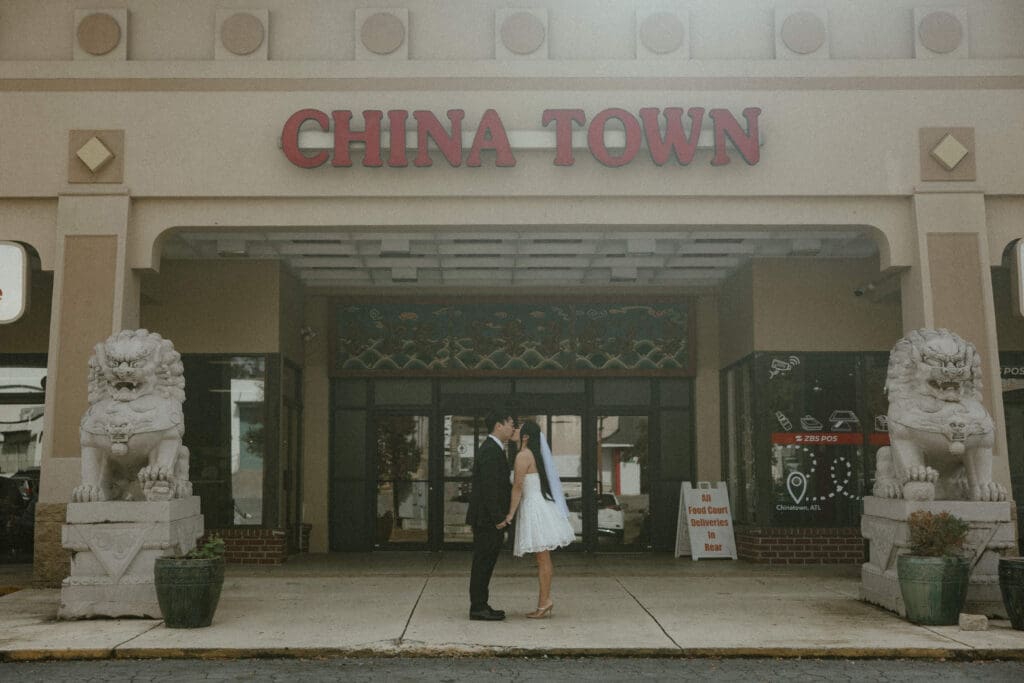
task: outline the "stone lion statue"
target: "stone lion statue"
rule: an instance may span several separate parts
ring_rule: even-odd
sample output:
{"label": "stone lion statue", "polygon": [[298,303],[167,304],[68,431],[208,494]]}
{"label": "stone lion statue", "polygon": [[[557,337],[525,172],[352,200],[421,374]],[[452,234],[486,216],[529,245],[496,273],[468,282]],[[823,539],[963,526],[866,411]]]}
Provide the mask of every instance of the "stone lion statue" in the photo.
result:
{"label": "stone lion statue", "polygon": [[874,496],[886,498],[904,498],[910,500],[954,500],[1001,501],[1006,499],[1006,488],[992,481],[992,466],[994,435],[993,421],[981,402],[980,358],[973,344],[946,329],[918,329],[908,334],[895,345],[891,351],[885,388],[889,398],[888,419],[890,446],[880,448],[877,454]]}
{"label": "stone lion statue", "polygon": [[189,453],[182,443],[184,424],[182,409],[185,385],[180,354],[174,348],[172,342],[144,329],[121,331],[96,346],[89,362],[89,408],[81,419],[80,434],[82,465],[82,484],[73,490],[72,502],[83,502],[135,499],[140,492],[149,501],[187,497],[193,493],[188,473]]}

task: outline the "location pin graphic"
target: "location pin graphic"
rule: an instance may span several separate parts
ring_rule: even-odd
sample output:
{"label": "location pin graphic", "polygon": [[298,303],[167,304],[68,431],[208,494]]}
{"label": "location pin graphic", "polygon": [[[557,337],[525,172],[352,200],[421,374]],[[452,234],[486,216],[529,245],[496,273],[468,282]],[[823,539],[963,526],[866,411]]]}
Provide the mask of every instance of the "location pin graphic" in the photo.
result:
{"label": "location pin graphic", "polygon": [[787,478],[786,483],[787,489],[794,503],[799,504],[805,496],[808,483],[806,476],[798,471],[793,471]]}

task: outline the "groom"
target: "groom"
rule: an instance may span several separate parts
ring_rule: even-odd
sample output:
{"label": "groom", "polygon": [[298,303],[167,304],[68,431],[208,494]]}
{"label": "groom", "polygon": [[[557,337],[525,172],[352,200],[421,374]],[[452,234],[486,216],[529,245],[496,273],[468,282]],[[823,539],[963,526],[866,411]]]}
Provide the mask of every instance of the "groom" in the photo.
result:
{"label": "groom", "polygon": [[489,584],[504,536],[503,523],[509,507],[511,494],[510,471],[505,451],[507,443],[515,429],[515,419],[505,408],[495,408],[485,417],[485,425],[490,433],[479,446],[473,467],[472,486],[466,520],[473,530],[473,556],[470,583],[470,620],[500,621],[506,617],[504,611],[492,609],[488,604]]}

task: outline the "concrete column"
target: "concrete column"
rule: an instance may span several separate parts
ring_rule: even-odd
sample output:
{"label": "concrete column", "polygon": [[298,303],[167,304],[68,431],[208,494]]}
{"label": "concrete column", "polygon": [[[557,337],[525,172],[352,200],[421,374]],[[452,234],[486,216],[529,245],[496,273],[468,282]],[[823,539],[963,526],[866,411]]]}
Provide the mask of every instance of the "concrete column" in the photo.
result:
{"label": "concrete column", "polygon": [[697,300],[696,307],[696,368],[695,389],[696,473],[698,481],[718,482],[721,478],[721,441],[719,336],[718,297],[706,296]]}
{"label": "concrete column", "polygon": [[309,297],[305,303],[305,324],[317,331],[316,337],[307,343],[304,356],[303,379],[303,521],[312,525],[310,537],[310,553],[328,552],[329,488],[329,461],[330,446],[328,436],[331,430],[329,362],[328,346],[329,330],[328,300],[324,297]]}
{"label": "concrete column", "polygon": [[983,377],[982,401],[994,419],[996,430],[995,459],[992,478],[1010,490],[1010,481],[997,340],[984,196],[977,192],[938,192],[915,194],[914,203],[917,236],[917,256],[913,267],[902,275],[903,333],[922,327],[947,328],[974,344],[981,356]]}
{"label": "concrete column", "polygon": [[130,200],[128,194],[104,195],[62,195],[58,201],[56,253],[48,354],[47,383],[42,451],[40,496],[36,513],[34,569],[36,584],[57,586],[68,572],[68,556],[61,546],[60,529],[72,490],[80,481],[79,422],[88,405],[87,394],[88,360],[95,345],[117,331],[139,326],[139,277],[129,267],[126,259]]}

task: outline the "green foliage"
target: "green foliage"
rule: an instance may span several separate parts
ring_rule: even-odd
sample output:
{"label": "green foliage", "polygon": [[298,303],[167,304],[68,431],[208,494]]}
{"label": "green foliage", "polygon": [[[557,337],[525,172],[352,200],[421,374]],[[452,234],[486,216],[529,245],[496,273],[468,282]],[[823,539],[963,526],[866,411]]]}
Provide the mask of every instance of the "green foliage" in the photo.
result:
{"label": "green foliage", "polygon": [[207,539],[205,543],[200,546],[198,546],[188,553],[185,557],[189,559],[215,559],[223,556],[225,549],[225,544],[223,539],[216,534],[211,534]]}
{"label": "green foliage", "polygon": [[933,513],[926,511],[918,511],[911,514],[908,520],[910,532],[910,555],[932,557],[955,556],[961,554],[970,525],[962,519],[948,512]]}

